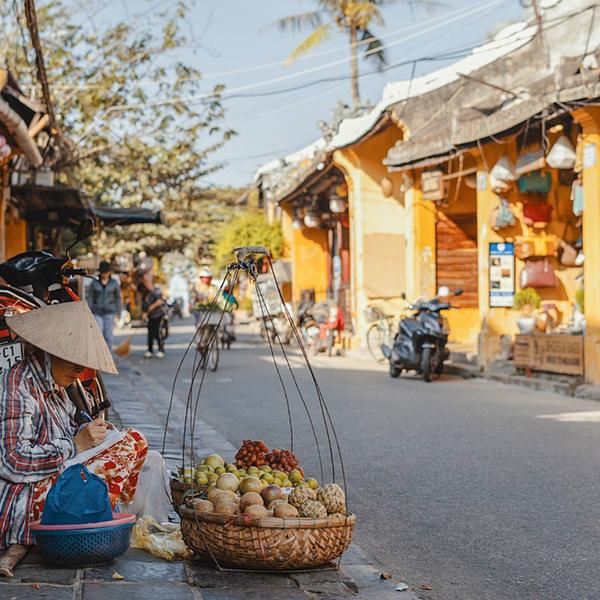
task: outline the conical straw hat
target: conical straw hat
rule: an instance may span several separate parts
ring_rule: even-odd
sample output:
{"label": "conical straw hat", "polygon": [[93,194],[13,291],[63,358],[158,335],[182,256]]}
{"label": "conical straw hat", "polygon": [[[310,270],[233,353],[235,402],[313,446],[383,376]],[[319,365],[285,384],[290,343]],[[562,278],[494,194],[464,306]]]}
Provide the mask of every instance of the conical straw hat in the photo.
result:
{"label": "conical straw hat", "polygon": [[6,318],[7,326],[28,343],[48,353],[78,365],[109,373],[116,374],[117,370],[112,357],[93,315],[85,302],[77,301],[46,306],[29,312],[12,316]]}

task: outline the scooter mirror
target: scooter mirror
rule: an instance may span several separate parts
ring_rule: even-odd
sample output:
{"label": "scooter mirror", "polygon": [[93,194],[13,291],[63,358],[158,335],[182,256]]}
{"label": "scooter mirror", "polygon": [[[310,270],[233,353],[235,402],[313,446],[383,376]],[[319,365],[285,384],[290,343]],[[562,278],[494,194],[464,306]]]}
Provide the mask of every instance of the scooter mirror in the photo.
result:
{"label": "scooter mirror", "polygon": [[83,241],[85,239],[91,236],[94,232],[95,225],[93,219],[89,218],[83,221],[78,225],[76,235],[77,242]]}
{"label": "scooter mirror", "polygon": [[446,286],[442,286],[438,288],[438,294],[437,292],[438,297],[447,297],[450,295],[450,291],[448,287]]}
{"label": "scooter mirror", "polygon": [[455,296],[459,296],[463,294],[463,290],[461,288],[457,288],[454,293]]}

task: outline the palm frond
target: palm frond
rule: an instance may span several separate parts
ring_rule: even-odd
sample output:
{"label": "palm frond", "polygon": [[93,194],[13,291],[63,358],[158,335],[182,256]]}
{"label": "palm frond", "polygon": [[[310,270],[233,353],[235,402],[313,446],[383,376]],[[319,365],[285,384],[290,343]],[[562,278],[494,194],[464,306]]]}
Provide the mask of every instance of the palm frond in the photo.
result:
{"label": "palm frond", "polygon": [[344,8],[344,12],[346,19],[359,29],[366,29],[374,22],[380,26],[384,25],[383,17],[377,5],[371,1],[356,1],[354,2],[348,2]]}
{"label": "palm frond", "polygon": [[293,50],[284,62],[284,66],[288,66],[301,55],[310,51],[318,45],[324,42],[328,38],[330,31],[330,26],[327,24],[323,24],[319,26]]}
{"label": "palm frond", "polygon": [[316,10],[280,18],[267,27],[277,26],[282,31],[292,30],[297,31],[307,28],[314,28],[319,27],[322,23],[323,10]]}
{"label": "palm frond", "polygon": [[386,57],[385,48],[382,41],[367,29],[363,29],[361,32],[361,39],[364,43],[364,50],[365,58],[370,59],[376,62],[378,69],[383,69],[387,62]]}

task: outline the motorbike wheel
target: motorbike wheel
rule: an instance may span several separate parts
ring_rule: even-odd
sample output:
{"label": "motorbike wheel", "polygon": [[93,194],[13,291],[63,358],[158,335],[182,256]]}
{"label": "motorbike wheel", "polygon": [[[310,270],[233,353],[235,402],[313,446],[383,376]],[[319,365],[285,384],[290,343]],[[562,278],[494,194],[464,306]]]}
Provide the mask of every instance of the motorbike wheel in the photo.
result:
{"label": "motorbike wheel", "polygon": [[390,377],[394,378],[398,378],[401,375],[402,369],[401,369],[390,363],[389,368],[389,373]]}
{"label": "motorbike wheel", "polygon": [[219,361],[219,347],[215,340],[208,352],[208,366],[210,370],[214,372],[217,370]]}
{"label": "motorbike wheel", "polygon": [[427,347],[422,349],[421,364],[421,370],[424,382],[431,382],[431,348]]}

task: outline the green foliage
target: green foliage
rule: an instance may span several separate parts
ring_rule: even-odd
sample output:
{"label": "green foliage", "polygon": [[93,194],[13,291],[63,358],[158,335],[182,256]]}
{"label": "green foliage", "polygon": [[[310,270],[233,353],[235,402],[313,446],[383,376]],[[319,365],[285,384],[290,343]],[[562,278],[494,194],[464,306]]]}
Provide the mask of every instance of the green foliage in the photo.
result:
{"label": "green foliage", "polygon": [[583,313],[585,304],[584,302],[585,298],[585,295],[584,286],[581,286],[576,292],[575,296],[576,302],[581,312]]}
{"label": "green foliage", "polygon": [[217,238],[214,252],[215,270],[220,270],[235,258],[231,253],[232,249],[240,246],[259,245],[267,247],[275,258],[283,252],[283,238],[280,223],[269,224],[262,212],[249,210],[235,217],[226,225],[222,228]]}
{"label": "green foliage", "polygon": [[[143,16],[102,28],[90,27],[89,21],[76,11],[72,0],[52,0],[38,5],[37,13],[46,66],[59,126],[68,146],[60,150],[50,145],[50,157],[61,183],[82,188],[96,203],[113,206],[138,206],[159,201],[169,222],[167,227],[142,226],[119,231],[115,237],[110,230],[102,245],[157,252],[192,243],[196,248],[211,245],[211,236],[206,230],[213,219],[222,220],[221,209],[214,206],[214,192],[200,189],[204,180],[221,166],[210,158],[235,133],[224,125],[224,110],[221,103],[222,84],[211,88],[201,81],[201,73],[190,63],[184,62],[182,49],[194,44],[185,2],[150,3]],[[40,98],[33,54],[29,43],[21,43],[21,34],[14,12],[22,3],[0,3],[0,25],[9,43],[4,44],[6,65],[14,72],[26,94],[33,88]],[[25,17],[19,13],[22,26]]]}
{"label": "green foliage", "polygon": [[529,306],[535,309],[539,308],[541,304],[541,298],[538,292],[534,288],[528,287],[518,292],[514,295],[513,306],[514,310],[522,310],[525,306]]}

